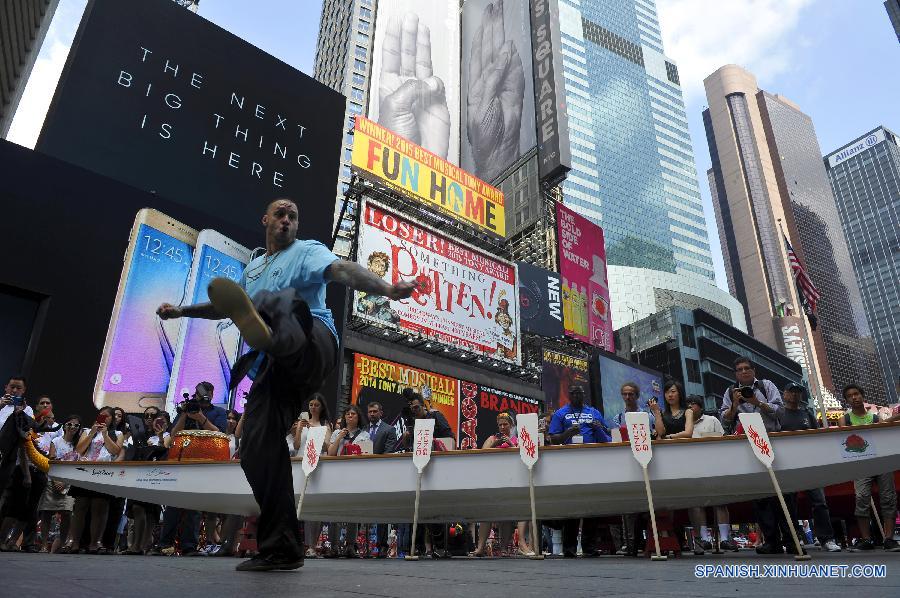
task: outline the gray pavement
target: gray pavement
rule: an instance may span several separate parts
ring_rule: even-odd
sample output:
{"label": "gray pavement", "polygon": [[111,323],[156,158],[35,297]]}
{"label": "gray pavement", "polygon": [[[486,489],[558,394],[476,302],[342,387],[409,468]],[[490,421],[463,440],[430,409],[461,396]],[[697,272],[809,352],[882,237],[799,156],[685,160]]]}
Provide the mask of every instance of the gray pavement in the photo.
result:
{"label": "gray pavement", "polygon": [[886,577],[879,579],[817,579],[799,578],[767,579],[700,579],[695,576],[696,565],[760,565],[794,565],[793,556],[758,556],[748,550],[724,555],[686,556],[661,562],[621,557],[567,560],[487,559],[456,558],[446,561],[308,560],[302,569],[290,572],[240,573],[233,571],[239,559],[202,557],[158,557],[59,555],[7,553],[0,555],[0,597],[60,596],[107,596],[117,598],[186,598],[200,595],[205,598],[289,596],[464,597],[518,598],[522,597],[659,596],[710,596],[731,597],[765,593],[765,598],[788,596],[825,597],[829,596],[900,597],[900,553],[873,552],[828,554],[813,550],[810,565],[885,565]]}

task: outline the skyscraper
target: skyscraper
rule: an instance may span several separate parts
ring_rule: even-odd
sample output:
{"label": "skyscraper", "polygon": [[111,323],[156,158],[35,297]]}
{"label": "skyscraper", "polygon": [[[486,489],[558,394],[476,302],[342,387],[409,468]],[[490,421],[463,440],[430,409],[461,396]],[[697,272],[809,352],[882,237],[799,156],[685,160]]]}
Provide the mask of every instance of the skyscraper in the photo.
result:
{"label": "skyscraper", "polygon": [[885,0],[884,4],[889,17],[899,41],[900,41],[900,0]]}
{"label": "skyscraper", "polygon": [[[819,157],[820,151],[812,120],[792,101],[759,89],[753,75],[739,67],[728,64],[705,79],[709,108],[703,113],[713,166],[708,173],[731,292],[745,305],[750,332],[757,339],[793,355],[808,368],[814,391],[838,389],[853,381],[873,388],[873,398],[885,396],[861,302],[833,195]],[[787,236],[821,295],[818,305],[818,328],[814,333],[802,313],[796,287],[787,261],[783,237]]]}
{"label": "skyscraper", "polygon": [[654,0],[559,0],[561,35],[572,160],[572,169],[563,186],[564,202],[605,229],[608,263],[686,275],[705,285],[714,283],[713,266],[678,71],[675,62],[665,56]]}
{"label": "skyscraper", "polygon": [[[314,78],[347,96],[346,125],[335,207],[335,223],[343,207],[344,195],[350,180],[350,155],[353,138],[349,133],[353,125],[353,117],[363,114],[367,105],[375,22],[373,0],[324,0],[320,20],[320,25],[314,69]],[[340,224],[335,250],[339,255],[347,255],[349,251],[353,212],[356,204],[349,204],[345,211],[345,217]]]}
{"label": "skyscraper", "polygon": [[15,112],[58,4],[59,0],[8,0],[0,4],[0,138],[5,138],[9,130]]}
{"label": "skyscraper", "polygon": [[871,327],[877,354],[886,387],[888,402],[895,403],[899,400],[897,385],[900,381],[900,138],[885,127],[878,127],[825,156],[825,164],[840,214],[868,321]]}

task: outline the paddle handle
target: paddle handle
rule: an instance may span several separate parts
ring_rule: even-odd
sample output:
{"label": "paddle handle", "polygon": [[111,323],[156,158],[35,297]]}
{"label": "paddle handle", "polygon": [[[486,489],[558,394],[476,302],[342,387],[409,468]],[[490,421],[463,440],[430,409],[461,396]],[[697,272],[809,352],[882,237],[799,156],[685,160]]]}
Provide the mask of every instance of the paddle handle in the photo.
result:
{"label": "paddle handle", "polygon": [[538,534],[538,530],[536,520],[535,493],[534,490],[534,472],[533,467],[529,467],[529,484],[530,498],[531,516],[532,538],[532,550],[535,556],[536,557],[542,555],[540,537]]}
{"label": "paddle handle", "polygon": [[887,539],[887,536],[885,534],[885,530],[874,501],[874,498],[870,496],[870,505],[875,519],[883,539]]}
{"label": "paddle handle", "polygon": [[417,475],[416,492],[415,496],[413,524],[411,540],[410,555],[415,557],[416,549],[416,540],[418,521],[421,487],[422,473],[420,470]]}
{"label": "paddle handle", "polygon": [[784,516],[786,521],[796,548],[796,560],[805,560],[811,558],[807,555],[805,555],[801,546],[796,532],[795,523],[792,519],[789,512],[781,489],[773,470],[771,466],[766,466],[783,511]]}
{"label": "paddle handle", "polygon": [[657,559],[661,558],[658,532],[652,495],[647,467],[642,464],[642,469],[646,492],[648,500],[649,511],[651,519],[652,530],[654,535],[655,550]]}
{"label": "paddle handle", "polygon": [[302,507],[309,479],[309,476],[304,476],[304,483],[299,498],[296,513],[298,521],[301,519],[301,515]]}

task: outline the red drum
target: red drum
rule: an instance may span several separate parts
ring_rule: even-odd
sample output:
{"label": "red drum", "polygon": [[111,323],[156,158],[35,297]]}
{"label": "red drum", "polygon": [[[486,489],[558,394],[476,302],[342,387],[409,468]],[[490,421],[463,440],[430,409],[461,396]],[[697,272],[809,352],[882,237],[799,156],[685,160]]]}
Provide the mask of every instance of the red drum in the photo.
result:
{"label": "red drum", "polygon": [[178,461],[195,460],[205,460],[228,461],[230,457],[229,442],[228,436],[221,432],[205,430],[184,430],[175,434],[173,443],[168,454],[168,460]]}

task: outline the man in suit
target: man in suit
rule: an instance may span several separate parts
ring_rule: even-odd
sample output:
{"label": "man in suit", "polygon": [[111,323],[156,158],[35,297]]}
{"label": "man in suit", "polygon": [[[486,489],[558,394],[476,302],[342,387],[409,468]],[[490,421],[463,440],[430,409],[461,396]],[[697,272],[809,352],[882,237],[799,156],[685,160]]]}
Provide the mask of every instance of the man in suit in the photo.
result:
{"label": "man in suit", "polygon": [[[370,402],[367,408],[367,412],[369,424],[368,432],[373,444],[373,454],[393,453],[396,449],[397,439],[395,428],[383,421],[383,406],[377,402]],[[377,530],[378,558],[386,558],[389,548],[387,540],[389,527],[385,524],[378,524]]]}
{"label": "man in suit", "polygon": [[397,438],[395,428],[383,421],[383,408],[381,404],[377,402],[373,402],[368,404],[367,411],[369,425],[368,432],[373,444],[373,454],[393,453],[396,448]]}

